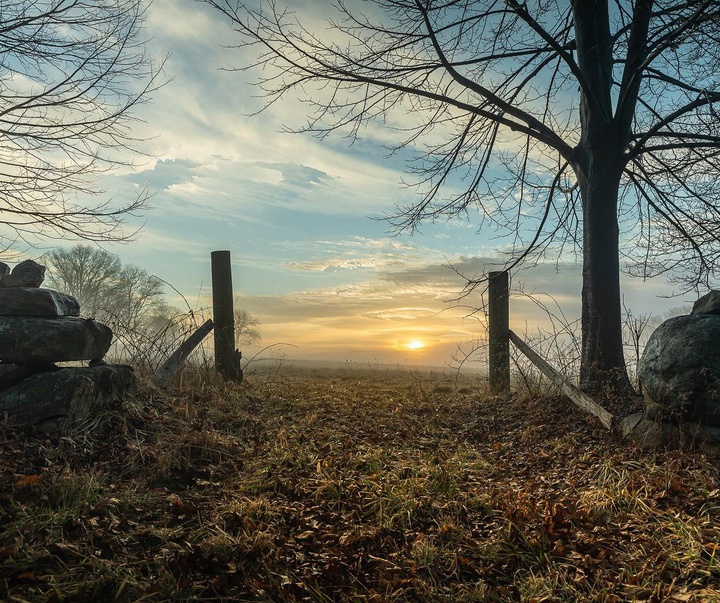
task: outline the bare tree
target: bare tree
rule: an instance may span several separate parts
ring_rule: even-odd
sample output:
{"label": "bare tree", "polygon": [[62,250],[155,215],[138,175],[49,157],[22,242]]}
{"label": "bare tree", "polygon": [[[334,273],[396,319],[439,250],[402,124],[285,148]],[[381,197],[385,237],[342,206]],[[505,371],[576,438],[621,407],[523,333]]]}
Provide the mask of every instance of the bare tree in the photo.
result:
{"label": "bare tree", "polygon": [[259,331],[260,321],[245,310],[239,309],[235,309],[234,322],[236,341],[237,345],[252,345],[261,341],[261,336]]}
{"label": "bare tree", "polygon": [[637,377],[638,372],[637,370],[647,338],[652,331],[653,317],[652,313],[638,314],[633,313],[625,304],[623,299],[623,330],[627,337],[626,346],[631,347],[633,364],[632,371],[639,395],[642,395],[642,384]]}
{"label": "bare tree", "polygon": [[45,256],[44,261],[49,264],[46,279],[47,284],[55,289],[73,296],[78,300],[83,315],[96,317],[112,304],[113,286],[118,280],[122,270],[121,261],[117,256],[97,247],[86,245],[77,245],[71,248],[62,248],[54,249]]}
{"label": "bare tree", "polygon": [[[240,47],[256,46],[256,60],[240,69],[256,68],[269,104],[294,94],[310,104],[309,122],[293,131],[311,131],[322,137],[339,128],[356,138],[373,119],[392,123],[398,112],[417,118],[395,149],[424,146],[412,165],[423,189],[418,201],[395,212],[394,225],[412,231],[420,222],[467,214],[479,218],[479,227],[491,225],[514,233],[515,249],[505,267],[552,252],[562,254],[567,246],[583,253],[581,385],[586,389],[626,392],[630,386],[623,356],[620,282],[621,252],[630,272],[647,277],[679,270],[690,286],[712,278],[720,255],[720,192],[714,181],[720,166],[720,123],[716,107],[720,100],[720,0],[648,0],[532,0],[370,0],[360,3],[336,0],[322,9],[330,17],[324,28],[310,26],[299,14],[273,0],[246,3],[233,0],[202,0],[224,13],[240,36]],[[468,292],[483,279],[470,277]]]}
{"label": "bare tree", "polygon": [[167,304],[165,304],[163,283],[159,278],[149,274],[146,270],[134,265],[127,265],[122,268],[116,283],[112,285],[114,294],[113,299],[114,303],[109,309],[114,315],[115,322],[130,329],[137,329],[147,324],[155,317],[167,314]]}
{"label": "bare tree", "polygon": [[125,238],[120,228],[124,214],[143,208],[145,201],[144,193],[123,206],[115,207],[109,202],[87,205],[87,197],[101,192],[93,187],[92,178],[125,161],[126,152],[134,141],[131,127],[134,120],[132,110],[156,87],[157,73],[145,51],[142,36],[143,0],[107,0],[100,2],[85,0],[15,0],[1,2],[0,10],[0,224],[5,224],[15,236],[24,239],[29,235],[52,237],[72,236],[92,240],[108,240]]}
{"label": "bare tree", "polygon": [[116,332],[143,330],[160,317],[169,315],[170,311],[166,303],[162,281],[141,268],[130,264],[124,266],[116,255],[96,247],[85,245],[77,245],[71,248],[52,250],[45,258],[48,264],[47,282],[52,287],[78,298],[83,316],[91,316],[108,323]]}

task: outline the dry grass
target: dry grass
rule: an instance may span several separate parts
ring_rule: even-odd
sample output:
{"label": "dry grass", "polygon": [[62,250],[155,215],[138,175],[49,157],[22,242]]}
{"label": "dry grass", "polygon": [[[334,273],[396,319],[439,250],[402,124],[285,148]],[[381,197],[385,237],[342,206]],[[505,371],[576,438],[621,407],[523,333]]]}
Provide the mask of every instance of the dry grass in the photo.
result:
{"label": "dry grass", "polygon": [[650,454],[616,441],[563,400],[494,400],[469,378],[457,383],[450,376],[368,370],[255,375],[243,386],[206,385],[189,377],[172,391],[145,391],[136,400],[97,420],[94,431],[58,439],[8,432],[0,433],[0,599],[10,601],[301,601],[403,602],[407,601],[646,602],[720,601],[720,490],[719,457],[700,452]]}

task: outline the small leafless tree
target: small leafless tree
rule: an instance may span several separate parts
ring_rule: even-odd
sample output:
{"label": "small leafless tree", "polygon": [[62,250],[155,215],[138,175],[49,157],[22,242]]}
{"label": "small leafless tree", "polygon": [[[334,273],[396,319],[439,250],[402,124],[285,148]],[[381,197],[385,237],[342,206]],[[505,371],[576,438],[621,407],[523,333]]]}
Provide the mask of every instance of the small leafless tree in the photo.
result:
{"label": "small leafless tree", "polygon": [[101,2],[86,0],[11,0],[0,3],[0,223],[9,228],[0,240],[25,239],[29,236],[61,237],[70,236],[93,240],[123,239],[124,235],[120,228],[124,215],[142,208],[146,200],[144,192],[123,206],[115,207],[109,201],[88,205],[88,197],[101,192],[94,187],[93,178],[127,160],[127,152],[135,140],[132,130],[134,121],[133,110],[157,85],[158,72],[145,52],[141,31],[144,9],[142,0],[105,0]]}
{"label": "small leafless tree", "polygon": [[637,378],[637,368],[649,333],[652,332],[653,317],[652,313],[635,314],[632,310],[627,307],[623,300],[623,330],[627,337],[626,345],[630,347],[634,366],[633,371],[635,376],[638,393],[642,395],[642,384]]}
{"label": "small leafless tree", "polygon": [[[632,273],[647,277],[674,271],[691,285],[708,281],[720,261],[720,190],[715,181],[720,168],[720,0],[562,0],[369,0],[360,3],[338,0],[323,5],[324,25],[301,13],[307,6],[278,1],[201,0],[225,14],[237,32],[243,53],[254,47],[257,53],[239,69],[257,69],[258,81],[270,104],[286,97],[299,97],[309,104],[309,121],[293,131],[311,131],[322,137],[338,129],[358,138],[370,123],[393,124],[406,136],[394,149],[419,149],[410,166],[423,190],[416,204],[398,208],[393,221],[398,228],[414,230],[421,221],[466,215],[510,233],[516,243],[506,268],[510,269],[526,259],[574,248],[583,258],[581,384],[586,390],[626,392],[630,389],[623,353],[620,281],[621,251]],[[469,275],[469,291],[483,279]]]}
{"label": "small leafless tree", "polygon": [[240,346],[258,343],[262,340],[259,329],[260,321],[245,310],[237,309],[234,315],[234,323],[236,340],[236,344]]}
{"label": "small leafless tree", "polygon": [[145,269],[131,264],[122,267],[116,281],[111,285],[113,293],[113,303],[109,308],[114,314],[114,321],[128,329],[135,330],[142,328],[146,328],[159,317],[168,316],[168,307],[166,303],[163,282],[157,277],[149,274]]}

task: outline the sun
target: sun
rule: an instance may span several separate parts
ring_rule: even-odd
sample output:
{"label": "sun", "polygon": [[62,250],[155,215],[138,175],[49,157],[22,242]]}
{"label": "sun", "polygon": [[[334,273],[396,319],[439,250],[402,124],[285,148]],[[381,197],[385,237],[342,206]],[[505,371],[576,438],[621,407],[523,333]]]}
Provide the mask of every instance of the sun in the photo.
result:
{"label": "sun", "polygon": [[419,340],[410,340],[406,345],[406,347],[410,350],[419,350],[425,347],[426,344],[423,341]]}

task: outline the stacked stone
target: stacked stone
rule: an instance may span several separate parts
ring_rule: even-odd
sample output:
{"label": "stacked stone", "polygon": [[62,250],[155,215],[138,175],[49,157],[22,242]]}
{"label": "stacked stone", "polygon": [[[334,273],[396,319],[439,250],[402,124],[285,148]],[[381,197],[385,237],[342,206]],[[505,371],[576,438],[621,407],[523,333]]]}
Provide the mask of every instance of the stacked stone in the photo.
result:
{"label": "stacked stone", "polygon": [[[11,426],[31,425],[45,431],[67,431],[117,400],[134,389],[135,379],[130,367],[106,365],[102,360],[111,345],[112,333],[110,328],[94,320],[80,318],[79,304],[74,297],[53,290],[40,288],[44,279],[45,267],[31,260],[25,260],[12,269],[0,261],[0,413]],[[90,367],[57,368],[55,362],[90,361]]]}

